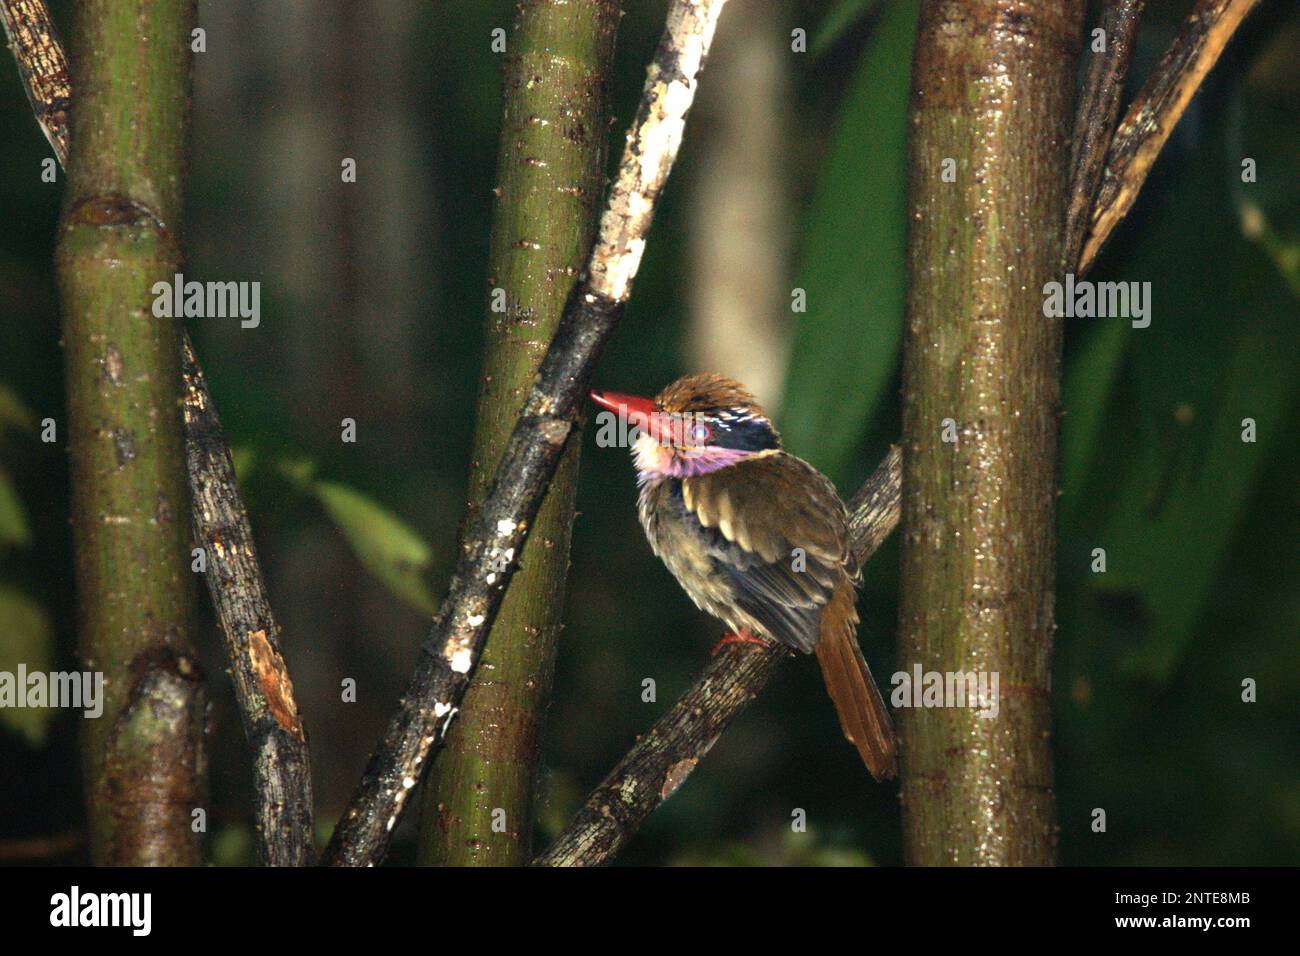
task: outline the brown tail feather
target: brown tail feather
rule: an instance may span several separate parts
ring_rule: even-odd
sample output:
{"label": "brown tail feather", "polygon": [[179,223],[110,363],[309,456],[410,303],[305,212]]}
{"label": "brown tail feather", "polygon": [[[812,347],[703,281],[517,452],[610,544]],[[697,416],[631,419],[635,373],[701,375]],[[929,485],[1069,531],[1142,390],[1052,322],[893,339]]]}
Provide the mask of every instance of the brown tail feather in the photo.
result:
{"label": "brown tail feather", "polygon": [[835,705],[845,737],[855,745],[865,765],[877,781],[897,776],[897,742],[890,714],[857,643],[853,585],[846,581],[823,612],[821,634],[815,649],[828,693]]}

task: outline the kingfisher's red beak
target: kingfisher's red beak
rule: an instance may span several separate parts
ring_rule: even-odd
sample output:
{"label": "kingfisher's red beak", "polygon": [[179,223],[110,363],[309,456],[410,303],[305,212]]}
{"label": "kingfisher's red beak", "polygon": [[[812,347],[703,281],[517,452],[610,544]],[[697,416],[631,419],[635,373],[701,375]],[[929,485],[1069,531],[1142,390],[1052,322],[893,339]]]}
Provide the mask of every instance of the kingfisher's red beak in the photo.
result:
{"label": "kingfisher's red beak", "polygon": [[623,417],[630,424],[638,427],[659,441],[671,440],[672,432],[672,424],[671,417],[659,411],[652,400],[636,396],[618,393],[593,390],[590,394],[591,399],[597,404]]}

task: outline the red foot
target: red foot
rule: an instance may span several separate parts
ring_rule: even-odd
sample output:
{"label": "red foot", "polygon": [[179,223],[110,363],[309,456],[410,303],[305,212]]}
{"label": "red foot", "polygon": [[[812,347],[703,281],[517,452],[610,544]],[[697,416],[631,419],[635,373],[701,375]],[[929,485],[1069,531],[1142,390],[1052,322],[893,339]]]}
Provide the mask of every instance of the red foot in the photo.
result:
{"label": "red foot", "polygon": [[725,635],[713,648],[710,653],[710,657],[715,657],[721,650],[725,646],[733,644],[752,644],[767,648],[769,642],[763,638],[755,636],[743,629],[735,633]]}

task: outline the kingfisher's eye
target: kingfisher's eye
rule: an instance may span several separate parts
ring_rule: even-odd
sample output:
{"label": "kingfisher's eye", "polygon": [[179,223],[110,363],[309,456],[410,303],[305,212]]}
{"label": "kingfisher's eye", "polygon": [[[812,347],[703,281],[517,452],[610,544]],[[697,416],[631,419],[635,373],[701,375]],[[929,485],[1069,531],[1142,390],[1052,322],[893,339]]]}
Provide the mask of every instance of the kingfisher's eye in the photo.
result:
{"label": "kingfisher's eye", "polygon": [[691,442],[697,444],[703,444],[709,441],[712,436],[712,429],[707,423],[697,423],[688,428],[688,437]]}

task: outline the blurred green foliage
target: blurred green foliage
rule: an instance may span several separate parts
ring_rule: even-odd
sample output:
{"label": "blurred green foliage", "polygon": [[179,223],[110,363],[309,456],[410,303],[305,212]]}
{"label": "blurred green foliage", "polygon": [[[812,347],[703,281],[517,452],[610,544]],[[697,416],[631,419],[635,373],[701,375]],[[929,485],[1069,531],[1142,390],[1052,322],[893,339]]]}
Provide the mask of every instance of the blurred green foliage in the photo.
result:
{"label": "blurred green foliage", "polygon": [[[0,673],[9,674],[17,693],[24,694],[26,689],[18,686],[17,679],[21,665],[27,674],[48,673],[53,655],[53,631],[48,615],[40,605],[16,587],[0,584],[0,665]],[[45,745],[48,725],[55,712],[52,707],[0,706],[0,726],[21,735],[29,746],[38,747]]]}
{"label": "blurred green foliage", "polygon": [[437,603],[425,578],[433,562],[433,552],[429,545],[403,521],[374,499],[355,489],[339,483],[314,478],[315,465],[310,462],[283,460],[278,463],[279,472],[303,493],[314,496],[349,544],[361,565],[372,574],[395,596],[430,615],[436,610]]}
{"label": "blurred green foliage", "polygon": [[887,3],[862,52],[836,120],[830,148],[803,235],[797,286],[807,292],[808,310],[794,314],[795,334],[782,413],[783,437],[792,452],[810,457],[815,448],[819,467],[841,486],[852,480],[849,472],[866,430],[897,373],[904,304],[906,220],[906,121],[910,76],[897,65],[908,62],[915,37],[918,2],[911,0]]}

